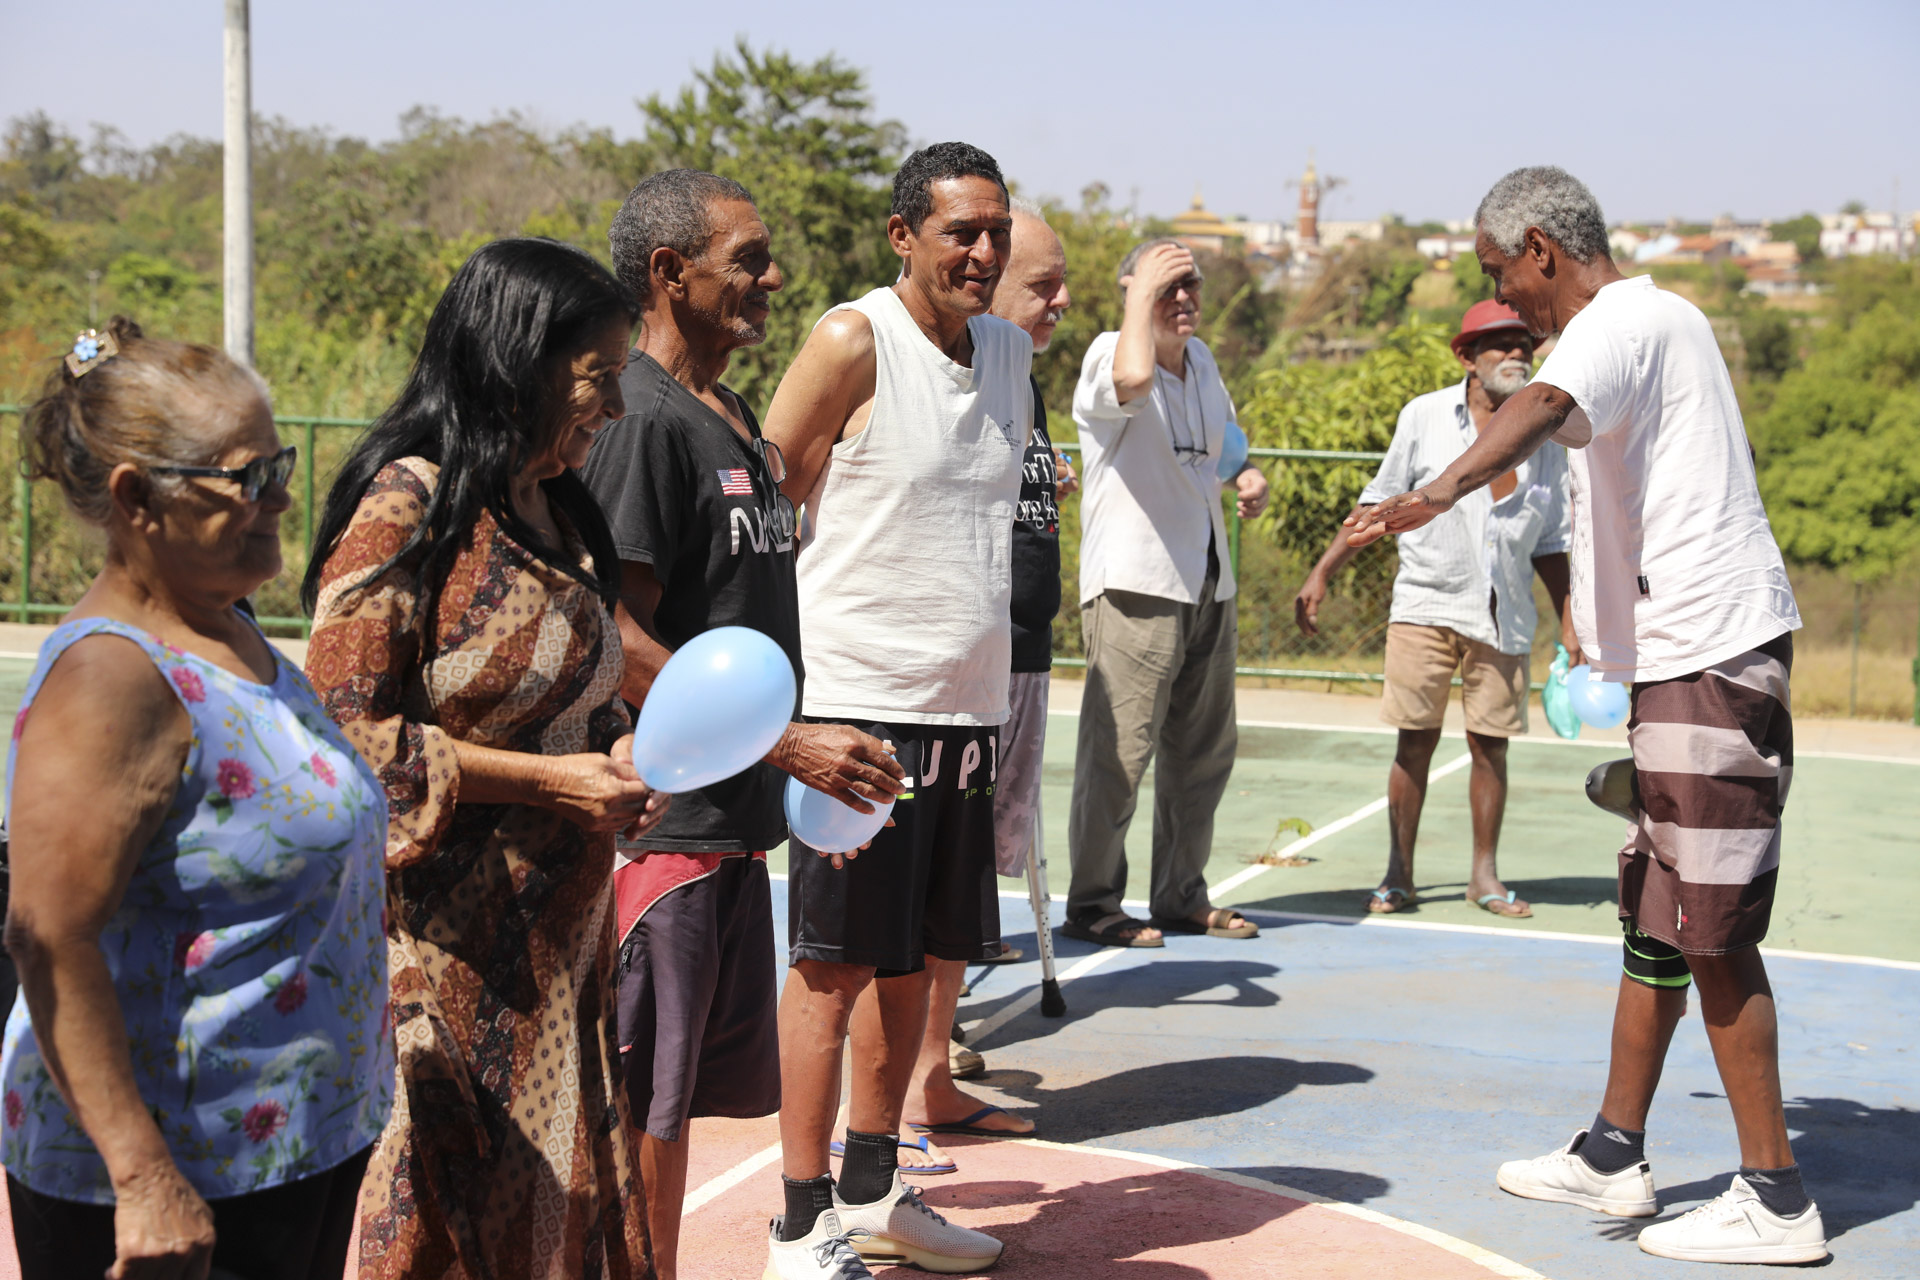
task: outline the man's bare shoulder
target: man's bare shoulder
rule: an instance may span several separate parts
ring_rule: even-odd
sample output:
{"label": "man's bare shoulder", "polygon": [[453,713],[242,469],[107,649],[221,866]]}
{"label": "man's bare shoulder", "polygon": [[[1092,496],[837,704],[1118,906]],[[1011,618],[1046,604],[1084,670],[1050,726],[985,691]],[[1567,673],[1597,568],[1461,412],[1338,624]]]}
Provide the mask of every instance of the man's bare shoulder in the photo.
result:
{"label": "man's bare shoulder", "polygon": [[876,347],[872,324],[868,317],[859,311],[844,307],[829,313],[814,327],[803,348],[803,355],[823,372],[850,373],[874,363]]}

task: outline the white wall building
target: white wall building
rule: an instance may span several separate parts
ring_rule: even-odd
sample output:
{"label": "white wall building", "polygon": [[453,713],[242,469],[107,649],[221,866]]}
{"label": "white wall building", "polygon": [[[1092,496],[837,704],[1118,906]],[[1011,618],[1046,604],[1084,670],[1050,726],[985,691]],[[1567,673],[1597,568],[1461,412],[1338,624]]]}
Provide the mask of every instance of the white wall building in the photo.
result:
{"label": "white wall building", "polygon": [[1831,257],[1911,253],[1916,243],[1914,220],[1909,218],[1904,225],[1897,225],[1893,213],[1870,211],[1863,214],[1823,214],[1819,243],[1822,256]]}

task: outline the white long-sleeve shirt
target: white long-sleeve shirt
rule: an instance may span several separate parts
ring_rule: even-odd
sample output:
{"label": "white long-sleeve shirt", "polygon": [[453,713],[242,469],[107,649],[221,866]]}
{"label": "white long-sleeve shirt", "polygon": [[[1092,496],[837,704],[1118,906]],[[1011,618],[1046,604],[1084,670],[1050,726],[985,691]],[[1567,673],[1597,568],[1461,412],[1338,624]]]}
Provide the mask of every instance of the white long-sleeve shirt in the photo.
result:
{"label": "white long-sleeve shirt", "polygon": [[1081,516],[1080,599],[1084,605],[1111,588],[1187,603],[1200,603],[1210,539],[1220,565],[1214,600],[1232,599],[1237,588],[1228,557],[1218,469],[1227,424],[1235,420],[1235,408],[1209,350],[1195,337],[1186,342],[1186,377],[1176,377],[1157,366],[1151,392],[1122,405],[1115,390],[1112,367],[1119,333],[1100,334],[1088,348],[1072,406],[1083,455]]}

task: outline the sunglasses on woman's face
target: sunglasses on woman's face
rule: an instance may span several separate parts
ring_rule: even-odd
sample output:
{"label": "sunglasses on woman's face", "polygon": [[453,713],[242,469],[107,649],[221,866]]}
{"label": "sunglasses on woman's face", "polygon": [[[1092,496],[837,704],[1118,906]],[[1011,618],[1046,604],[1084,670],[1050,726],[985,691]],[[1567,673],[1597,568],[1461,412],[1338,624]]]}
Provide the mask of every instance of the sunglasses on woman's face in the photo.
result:
{"label": "sunglasses on woman's face", "polygon": [[217,478],[240,484],[242,500],[251,503],[257,501],[261,492],[269,483],[283,488],[287,485],[296,464],[298,451],[295,446],[289,446],[272,455],[259,458],[239,468],[225,468],[190,466],[155,466],[147,468],[149,472],[192,477]]}

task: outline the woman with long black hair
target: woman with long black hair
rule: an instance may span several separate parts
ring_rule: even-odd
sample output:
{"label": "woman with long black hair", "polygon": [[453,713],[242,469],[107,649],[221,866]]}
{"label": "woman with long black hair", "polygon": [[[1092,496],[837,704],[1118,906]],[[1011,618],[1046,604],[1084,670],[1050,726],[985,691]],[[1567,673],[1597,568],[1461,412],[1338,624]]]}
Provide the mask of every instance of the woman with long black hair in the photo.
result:
{"label": "woman with long black hair", "polygon": [[610,884],[615,832],[642,833],[660,819],[668,797],[651,793],[629,763],[620,640],[610,610],[619,564],[605,518],[576,474],[598,429],[624,413],[619,385],[638,308],[620,284],[585,252],[551,241],[517,238],[484,246],[457,273],[433,313],[407,386],[349,457],[328,497],[302,598],[315,619],[307,671],[330,713],[381,778],[388,796],[389,947],[399,1076],[393,1115],[364,1181],[359,1272],[364,1279],[432,1275],[638,1278],[649,1274],[643,1195],[616,1078],[614,942]]}

